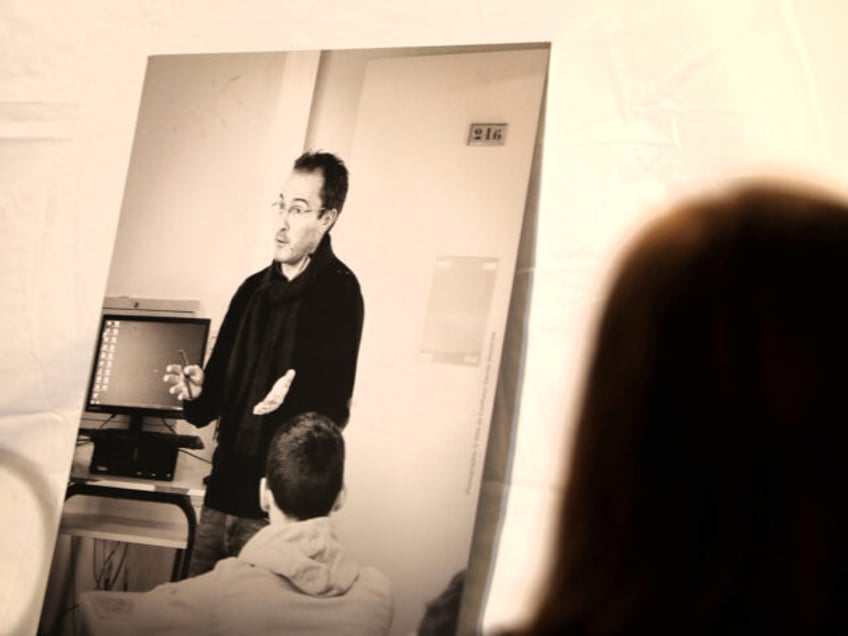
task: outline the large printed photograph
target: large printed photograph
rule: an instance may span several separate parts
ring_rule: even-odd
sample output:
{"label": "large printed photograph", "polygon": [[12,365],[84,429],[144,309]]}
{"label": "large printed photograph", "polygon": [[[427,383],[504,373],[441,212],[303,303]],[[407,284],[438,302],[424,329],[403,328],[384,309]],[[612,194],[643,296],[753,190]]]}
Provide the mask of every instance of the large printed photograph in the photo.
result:
{"label": "large printed photograph", "polygon": [[165,55],[149,57],[101,316],[91,325],[96,337],[71,473],[39,628],[44,635],[147,633],[258,633],[272,625],[281,633],[425,634],[455,623],[470,553],[519,244],[544,100],[549,48],[545,43],[449,47]]}

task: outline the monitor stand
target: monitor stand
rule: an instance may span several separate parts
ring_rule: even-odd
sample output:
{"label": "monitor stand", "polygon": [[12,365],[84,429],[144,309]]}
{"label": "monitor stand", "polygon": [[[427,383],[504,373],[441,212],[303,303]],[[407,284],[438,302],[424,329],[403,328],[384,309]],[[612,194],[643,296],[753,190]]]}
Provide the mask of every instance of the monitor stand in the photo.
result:
{"label": "monitor stand", "polygon": [[128,416],[128,424],[129,422],[128,431],[129,433],[136,436],[141,436],[143,431],[144,416],[137,414],[132,414]]}

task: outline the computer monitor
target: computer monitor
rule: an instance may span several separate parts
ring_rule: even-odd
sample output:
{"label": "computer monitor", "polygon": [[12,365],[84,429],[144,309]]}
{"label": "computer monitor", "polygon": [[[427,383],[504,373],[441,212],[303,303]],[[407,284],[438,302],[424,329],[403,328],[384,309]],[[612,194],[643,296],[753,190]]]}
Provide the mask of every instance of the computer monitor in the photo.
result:
{"label": "computer monitor", "polygon": [[210,322],[208,318],[140,315],[128,315],[117,313],[104,313],[101,318],[87,392],[86,411],[129,415],[131,429],[141,432],[143,417],[181,418],[182,406],[179,399],[168,391],[169,385],[163,381],[166,365],[175,363],[203,364]]}

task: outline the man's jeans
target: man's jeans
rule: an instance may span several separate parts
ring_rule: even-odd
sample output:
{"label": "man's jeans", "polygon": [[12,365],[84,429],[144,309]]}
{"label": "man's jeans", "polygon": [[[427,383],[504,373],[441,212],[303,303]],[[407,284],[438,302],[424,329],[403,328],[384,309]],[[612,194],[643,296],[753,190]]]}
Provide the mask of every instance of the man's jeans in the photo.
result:
{"label": "man's jeans", "polygon": [[189,566],[188,576],[192,577],[212,570],[218,560],[229,557],[237,556],[244,544],[259,530],[268,524],[268,520],[245,518],[236,516],[203,506],[195,536],[195,541]]}

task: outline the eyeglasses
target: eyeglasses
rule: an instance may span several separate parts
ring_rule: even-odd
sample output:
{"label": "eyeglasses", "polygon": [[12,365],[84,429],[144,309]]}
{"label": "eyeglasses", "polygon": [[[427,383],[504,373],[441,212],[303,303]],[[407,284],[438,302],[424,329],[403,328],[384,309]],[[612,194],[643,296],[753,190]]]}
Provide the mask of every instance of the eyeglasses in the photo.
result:
{"label": "eyeglasses", "polygon": [[281,196],[279,200],[272,203],[272,207],[276,208],[280,214],[287,212],[293,215],[298,216],[308,214],[309,212],[316,211],[320,212],[327,209],[323,207],[319,208],[309,208],[297,203],[290,206],[287,206]]}

